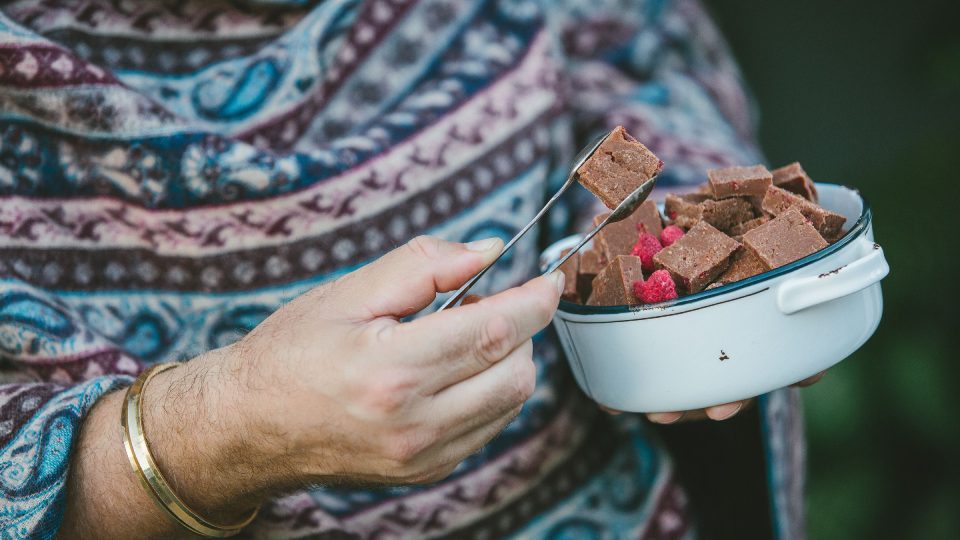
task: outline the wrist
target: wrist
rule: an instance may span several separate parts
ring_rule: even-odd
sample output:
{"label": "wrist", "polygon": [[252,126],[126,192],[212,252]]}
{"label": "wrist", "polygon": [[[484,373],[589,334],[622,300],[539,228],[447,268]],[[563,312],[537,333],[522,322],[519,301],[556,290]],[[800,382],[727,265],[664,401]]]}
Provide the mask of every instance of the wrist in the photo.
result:
{"label": "wrist", "polygon": [[[312,459],[314,448],[303,440],[311,440],[317,435],[315,421],[325,412],[322,407],[308,412],[294,408],[301,401],[292,396],[300,394],[295,388],[298,382],[286,379],[286,373],[271,371],[272,363],[264,358],[265,353],[240,341],[224,349],[230,368],[230,381],[235,390],[234,409],[242,420],[242,430],[248,439],[256,443],[247,448],[249,457],[247,461],[250,465],[267,471],[264,477],[272,492],[288,491],[309,482],[324,482],[331,476],[328,470],[316,464],[325,460]],[[311,423],[302,422],[304,415],[312,419]]]}
{"label": "wrist", "polygon": [[275,481],[270,459],[258,445],[259,439],[251,430],[245,410],[246,397],[232,371],[231,348],[223,348],[202,355],[173,369],[156,375],[143,393],[143,419],[146,436],[157,465],[179,497],[197,512],[215,522],[231,523],[242,519],[274,490]]}

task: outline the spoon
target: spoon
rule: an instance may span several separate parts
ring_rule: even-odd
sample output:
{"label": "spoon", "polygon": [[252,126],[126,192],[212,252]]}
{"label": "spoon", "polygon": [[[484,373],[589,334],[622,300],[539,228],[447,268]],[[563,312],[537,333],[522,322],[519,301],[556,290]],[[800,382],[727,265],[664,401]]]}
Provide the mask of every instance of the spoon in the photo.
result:
{"label": "spoon", "polygon": [[[449,298],[443,303],[437,311],[442,311],[460,301],[477,281],[531,228],[537,223],[571,185],[577,182],[580,167],[592,156],[609,135],[609,133],[598,138],[590,145],[581,150],[576,157],[574,164],[565,182],[540,210],[503,248],[494,260],[475,275],[462,286]],[[544,275],[550,273],[561,265],[599,232],[605,226],[609,223],[620,221],[631,215],[647,198],[652,191],[656,181],[656,173],[627,196],[617,206],[607,217],[589,233],[583,237],[579,243],[545,271]]]}

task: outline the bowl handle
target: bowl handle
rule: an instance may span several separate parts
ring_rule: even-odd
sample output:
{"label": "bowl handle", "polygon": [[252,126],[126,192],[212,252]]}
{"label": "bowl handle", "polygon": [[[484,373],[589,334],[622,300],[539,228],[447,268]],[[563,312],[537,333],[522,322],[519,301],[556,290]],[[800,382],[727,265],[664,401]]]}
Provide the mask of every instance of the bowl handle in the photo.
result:
{"label": "bowl handle", "polygon": [[862,236],[856,241],[861,257],[855,261],[831,271],[814,276],[792,279],[781,285],[777,292],[777,305],[784,314],[791,314],[816,305],[834,300],[857,292],[880,281],[889,273],[889,266],[879,245]]}

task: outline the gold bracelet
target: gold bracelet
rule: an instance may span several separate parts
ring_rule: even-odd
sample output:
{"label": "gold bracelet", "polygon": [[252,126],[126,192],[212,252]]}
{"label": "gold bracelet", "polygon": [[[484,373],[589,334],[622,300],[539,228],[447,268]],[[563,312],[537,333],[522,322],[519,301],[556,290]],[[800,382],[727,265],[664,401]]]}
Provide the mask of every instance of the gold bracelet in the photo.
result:
{"label": "gold bracelet", "polygon": [[150,451],[143,428],[142,397],[145,388],[154,375],[177,366],[176,362],[156,364],[144,371],[127,390],[121,417],[124,446],[132,468],[143,486],[155,502],[170,518],[181,526],[196,534],[208,537],[222,538],[236,535],[255,518],[259,511],[259,506],[245,519],[240,523],[228,525],[215,524],[199,515],[181,500],[173,491],[161,473]]}

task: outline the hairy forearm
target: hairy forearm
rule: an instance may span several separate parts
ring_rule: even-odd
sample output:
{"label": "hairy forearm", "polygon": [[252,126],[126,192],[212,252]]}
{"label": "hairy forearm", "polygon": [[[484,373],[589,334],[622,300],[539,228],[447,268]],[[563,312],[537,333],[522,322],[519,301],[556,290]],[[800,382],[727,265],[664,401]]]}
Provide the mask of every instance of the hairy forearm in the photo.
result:
{"label": "hairy forearm", "polygon": [[[240,401],[242,392],[233,375],[229,349],[220,349],[153,377],[143,396],[143,420],[146,437],[159,468],[177,495],[202,515],[213,521],[227,523],[238,521],[270,492],[273,479],[268,457],[255,447],[245,425]],[[166,516],[139,482],[125,454],[120,420],[124,390],[103,397],[85,418],[73,456],[68,480],[67,507],[60,538],[129,538],[132,530],[140,538],[181,538],[186,533]]]}
{"label": "hairy forearm", "polygon": [[125,531],[138,530],[153,538],[172,538],[175,530],[139,484],[131,469],[123,450],[119,420],[123,398],[123,390],[103,396],[89,413],[81,428],[81,434],[75,447],[67,483],[67,507],[63,523],[58,534],[58,538],[122,538]]}

